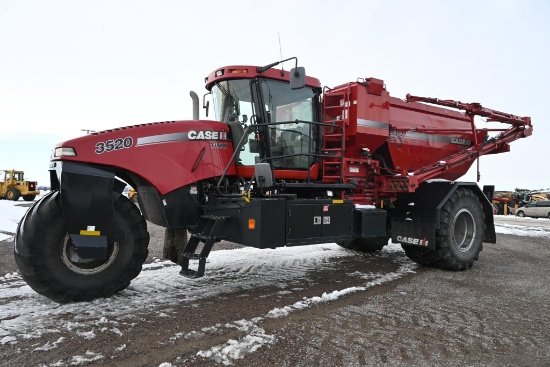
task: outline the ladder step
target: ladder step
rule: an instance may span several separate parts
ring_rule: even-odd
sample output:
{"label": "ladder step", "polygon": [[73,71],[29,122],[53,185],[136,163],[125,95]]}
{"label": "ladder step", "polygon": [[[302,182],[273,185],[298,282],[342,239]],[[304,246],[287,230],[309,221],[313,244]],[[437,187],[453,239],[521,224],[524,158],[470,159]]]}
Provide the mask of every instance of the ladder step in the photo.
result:
{"label": "ladder step", "polygon": [[193,260],[199,260],[201,258],[200,255],[201,254],[191,253],[184,253],[180,256]]}
{"label": "ladder step", "polygon": [[[190,278],[194,278],[203,277],[205,270],[206,260],[217,238],[219,238],[224,224],[229,217],[212,215],[202,215],[197,223],[183,252],[180,256],[181,262],[181,268],[180,275]],[[191,259],[195,260],[199,260],[198,268],[196,271],[189,269],[189,262]],[[199,242],[205,242],[200,254],[195,253],[198,246]]]}
{"label": "ladder step", "polygon": [[192,235],[191,233],[191,238],[197,238],[202,241],[205,241],[209,239],[210,237],[201,233],[193,233]]}
{"label": "ladder step", "polygon": [[194,278],[192,279],[198,278],[204,276],[205,268],[205,259],[199,261],[199,265],[198,270],[193,270],[188,268],[184,269],[183,267],[179,274],[182,276],[189,278]]}

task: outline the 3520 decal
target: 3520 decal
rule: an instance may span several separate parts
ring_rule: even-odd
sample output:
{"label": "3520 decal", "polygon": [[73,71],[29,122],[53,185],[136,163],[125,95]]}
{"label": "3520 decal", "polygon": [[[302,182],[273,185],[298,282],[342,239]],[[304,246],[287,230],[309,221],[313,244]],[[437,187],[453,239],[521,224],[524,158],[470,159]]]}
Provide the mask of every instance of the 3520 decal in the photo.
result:
{"label": "3520 decal", "polygon": [[133,137],[127,137],[125,138],[118,138],[113,140],[109,140],[96,143],[95,148],[96,148],[95,153],[97,154],[101,154],[106,152],[110,152],[123,149],[133,147]]}

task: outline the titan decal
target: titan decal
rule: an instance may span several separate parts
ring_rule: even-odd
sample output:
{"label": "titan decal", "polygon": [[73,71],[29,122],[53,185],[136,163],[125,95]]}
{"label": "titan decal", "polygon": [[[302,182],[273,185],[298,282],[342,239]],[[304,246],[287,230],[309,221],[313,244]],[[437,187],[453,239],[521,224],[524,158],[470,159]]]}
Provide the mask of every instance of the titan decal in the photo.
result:
{"label": "titan decal", "polygon": [[227,143],[210,143],[210,147],[213,149],[227,149]]}

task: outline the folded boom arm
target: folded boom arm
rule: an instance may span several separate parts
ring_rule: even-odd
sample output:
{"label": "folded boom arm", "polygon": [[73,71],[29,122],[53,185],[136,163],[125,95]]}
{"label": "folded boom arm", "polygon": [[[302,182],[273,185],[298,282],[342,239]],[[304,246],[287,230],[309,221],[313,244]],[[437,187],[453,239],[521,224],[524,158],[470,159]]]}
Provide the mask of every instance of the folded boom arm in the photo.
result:
{"label": "folded boom arm", "polygon": [[[435,98],[414,96],[407,93],[406,102],[420,102],[443,106],[464,111],[465,115],[471,118],[471,130],[474,137],[473,146],[426,166],[408,173],[408,183],[405,183],[403,175],[389,179],[385,182],[383,191],[414,191],[419,184],[430,179],[437,178],[441,173],[455,166],[468,163],[483,155],[500,153],[509,151],[509,143],[518,139],[530,136],[532,132],[531,118],[518,116],[484,107],[478,103],[467,103],[451,100],[442,100]],[[512,125],[507,129],[477,129],[474,123],[474,116],[486,117],[488,122],[498,122]],[[501,131],[497,136],[478,142],[478,134],[482,131]],[[449,131],[453,129],[428,129],[414,128],[409,131],[435,132],[440,131]]]}

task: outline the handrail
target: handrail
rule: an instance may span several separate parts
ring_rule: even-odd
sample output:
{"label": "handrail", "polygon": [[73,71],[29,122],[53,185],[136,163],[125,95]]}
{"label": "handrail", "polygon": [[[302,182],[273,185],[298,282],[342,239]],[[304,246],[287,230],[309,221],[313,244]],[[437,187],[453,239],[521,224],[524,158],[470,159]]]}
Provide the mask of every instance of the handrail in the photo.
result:
{"label": "handrail", "polygon": [[[345,138],[342,127],[336,124],[311,121],[297,120],[291,121],[286,121],[261,124],[256,124],[247,126],[241,138],[236,147],[234,147],[234,151],[216,186],[216,190],[219,195],[223,197],[242,197],[242,194],[225,194],[221,192],[221,184],[225,179],[230,168],[234,161],[235,162],[240,150],[245,144],[249,134],[253,131],[261,127],[303,123],[309,125],[309,129],[310,137],[313,130],[313,125],[332,127],[342,130],[342,143],[341,154],[337,157],[332,158],[340,158],[340,178],[339,182],[343,183],[343,164],[344,154],[343,149]],[[320,154],[312,151],[310,146],[307,153],[288,154],[273,157],[266,157],[262,158],[261,162],[270,162],[271,169],[274,170],[273,164],[273,160],[277,160],[290,157],[301,156],[308,156],[308,168],[307,181],[309,182],[311,178],[311,167],[315,159],[320,158],[326,158],[327,154]],[[319,144],[322,142],[318,141],[315,143]],[[316,151],[320,151],[319,147]],[[315,158],[312,162],[311,158]]]}

